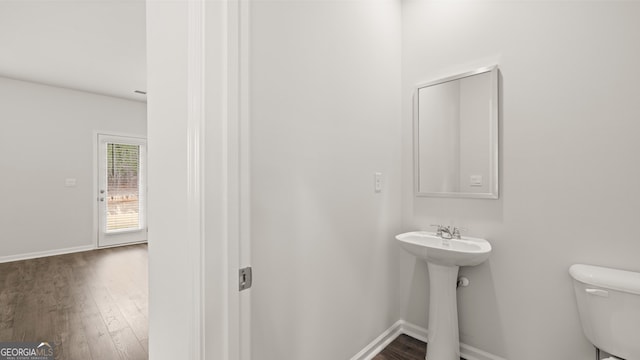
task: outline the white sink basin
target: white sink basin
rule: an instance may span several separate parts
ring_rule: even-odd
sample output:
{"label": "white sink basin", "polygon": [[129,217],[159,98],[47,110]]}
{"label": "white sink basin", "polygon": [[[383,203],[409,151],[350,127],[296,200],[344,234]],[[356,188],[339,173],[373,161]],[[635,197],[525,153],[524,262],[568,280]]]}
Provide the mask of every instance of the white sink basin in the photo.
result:
{"label": "white sink basin", "polygon": [[468,237],[462,237],[462,239],[443,239],[433,233],[422,231],[415,231],[397,235],[396,238],[402,247],[413,255],[430,263],[448,266],[473,266],[481,263],[488,259],[492,249],[490,243],[484,239]]}

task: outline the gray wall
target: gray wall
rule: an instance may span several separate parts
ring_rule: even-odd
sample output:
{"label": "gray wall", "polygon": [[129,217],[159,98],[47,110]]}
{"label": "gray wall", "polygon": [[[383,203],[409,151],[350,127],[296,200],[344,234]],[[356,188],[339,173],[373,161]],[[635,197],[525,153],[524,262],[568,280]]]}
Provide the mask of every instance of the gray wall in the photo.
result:
{"label": "gray wall", "polygon": [[[255,360],[292,360],[349,359],[400,318],[397,290],[399,250],[392,240],[401,227],[400,4],[393,2],[254,2],[251,11],[251,222],[252,264],[256,278],[252,290],[252,353]],[[384,192],[374,193],[374,172],[383,172]]]}
{"label": "gray wall", "polygon": [[[96,205],[94,190],[95,146],[95,132],[127,134],[141,136],[146,135],[146,107],[144,103],[4,78],[0,77],[0,172],[0,223],[2,246],[0,253],[0,261],[12,259],[33,253],[62,251],[93,247],[95,238],[93,213]],[[74,178],[78,181],[76,187],[65,187],[65,178]]]}
{"label": "gray wall", "polygon": [[[586,263],[640,271],[640,244],[634,231],[640,215],[639,161],[640,106],[638,85],[640,54],[636,36],[640,33],[640,4],[627,2],[441,2],[405,1],[403,9],[403,96],[404,226],[406,230],[425,229],[433,222],[454,223],[469,229],[468,236],[486,237],[495,248],[488,263],[461,271],[472,280],[470,287],[459,290],[459,304],[461,341],[507,359],[534,360],[549,354],[555,358],[576,359],[593,357],[592,349],[582,334],[568,271],[572,263]],[[424,81],[494,63],[500,65],[503,80],[502,117],[502,186],[500,200],[415,199],[412,194],[411,133],[411,94],[413,86]],[[427,267],[403,253],[401,274],[403,317],[426,328]]]}

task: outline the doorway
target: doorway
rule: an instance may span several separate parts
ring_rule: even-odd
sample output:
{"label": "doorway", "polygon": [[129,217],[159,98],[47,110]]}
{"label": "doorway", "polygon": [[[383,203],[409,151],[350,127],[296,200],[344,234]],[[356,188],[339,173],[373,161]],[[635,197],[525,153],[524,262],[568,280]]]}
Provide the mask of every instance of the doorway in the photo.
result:
{"label": "doorway", "polygon": [[98,223],[97,247],[106,247],[145,242],[147,238],[146,209],[146,138],[98,134],[97,144],[98,164],[97,189]]}

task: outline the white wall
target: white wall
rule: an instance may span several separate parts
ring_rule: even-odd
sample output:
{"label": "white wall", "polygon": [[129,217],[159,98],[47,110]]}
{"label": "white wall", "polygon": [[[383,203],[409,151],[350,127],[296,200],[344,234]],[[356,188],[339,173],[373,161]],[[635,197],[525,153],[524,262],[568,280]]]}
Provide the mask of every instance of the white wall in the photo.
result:
{"label": "white wall", "polygon": [[[560,359],[587,359],[593,356],[592,349],[581,332],[568,270],[571,264],[580,262],[640,271],[640,245],[635,230],[640,212],[639,161],[640,107],[638,81],[640,77],[640,49],[636,42],[640,30],[640,4],[635,2],[450,2],[405,1],[403,5],[403,42],[404,230],[426,228],[430,223],[452,221],[469,229],[468,235],[488,238],[494,248],[491,259],[483,265],[461,270],[471,281],[470,287],[459,290],[461,341],[508,359],[533,360],[548,356]],[[415,199],[412,194],[411,133],[411,89],[419,82],[493,63],[499,64],[502,72],[502,169],[501,196],[499,200]],[[426,267],[403,253],[402,286],[404,318],[426,327]]]}
{"label": "white wall", "polygon": [[[94,157],[94,139],[96,131],[130,134],[144,136],[146,132],[146,104],[137,102],[4,78],[0,78],[0,161],[1,176],[0,185],[0,224],[2,244],[0,258],[40,252],[92,246],[95,240],[93,229],[93,212],[95,204],[93,170],[96,165]],[[65,187],[65,178],[77,178],[77,187]]]}
{"label": "white wall", "polygon": [[[252,351],[254,360],[348,359],[400,318],[397,290],[399,249],[392,239],[400,229],[401,213],[400,4],[394,1],[353,2],[349,1],[256,1],[251,8],[251,103],[251,206],[252,262],[255,277],[252,291]],[[382,193],[373,192],[373,173],[384,173],[384,189]]]}

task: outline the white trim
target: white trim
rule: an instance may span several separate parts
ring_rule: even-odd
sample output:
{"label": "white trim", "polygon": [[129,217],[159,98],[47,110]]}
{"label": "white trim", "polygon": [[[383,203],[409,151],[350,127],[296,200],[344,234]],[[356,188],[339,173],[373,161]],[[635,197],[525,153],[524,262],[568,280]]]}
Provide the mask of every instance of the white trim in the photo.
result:
{"label": "white trim", "polygon": [[[238,70],[237,79],[238,85],[238,144],[235,144],[238,152],[238,183],[239,231],[237,241],[238,256],[240,268],[250,266],[252,262],[251,251],[250,184],[250,173],[251,169],[250,162],[250,35],[250,10],[251,0],[238,1],[237,31],[238,37],[236,45]],[[252,294],[250,290],[240,293],[239,314],[239,339],[240,352],[238,360],[252,360],[251,315],[251,308]]]}
{"label": "white trim", "polygon": [[[166,350],[188,360],[237,360],[229,355],[230,339],[238,338],[236,320],[232,315],[234,305],[230,301],[238,292],[238,267],[232,251],[237,242],[233,237],[233,218],[232,169],[235,160],[229,152],[237,142],[231,136],[228,131],[234,120],[227,115],[228,80],[226,75],[228,46],[226,42],[227,20],[227,0],[217,2],[180,0],[176,1],[147,1],[147,21],[149,70],[149,116],[158,118],[149,134],[150,151],[174,140],[180,145],[166,170],[172,170],[167,180],[153,178],[149,188],[153,196],[153,183],[167,183],[178,184],[176,195],[169,203],[151,202],[160,210],[172,205],[178,205],[182,210],[178,229],[183,236],[178,243],[168,243],[171,239],[161,234],[156,234],[161,242],[155,243],[153,224],[150,233],[150,356],[167,358]],[[166,249],[176,249],[177,245],[181,250],[178,263],[181,267],[179,274],[184,281],[176,287],[181,291],[170,292],[173,287],[158,277],[158,273],[166,273],[167,269],[153,260],[155,255],[166,259],[172,256]],[[150,164],[157,174],[167,173],[162,168],[162,162],[153,152]],[[168,39],[165,46],[162,36],[166,30],[176,31],[177,37]],[[168,318],[162,318],[167,311],[178,311]],[[154,294],[166,295],[167,299],[152,298]],[[163,220],[163,213],[149,219]],[[179,328],[167,328],[175,321]],[[177,54],[175,59],[168,58],[173,53]],[[180,157],[186,167],[180,167]]]}
{"label": "white trim", "polygon": [[402,333],[402,326],[404,322],[403,320],[399,320],[370,343],[358,353],[351,358],[351,360],[369,360],[376,356],[379,353]]}
{"label": "white trim", "polygon": [[[362,350],[351,358],[351,360],[370,360],[401,334],[405,334],[421,341],[427,342],[428,330],[419,326],[415,325],[404,320],[399,320],[370,343]],[[498,356],[489,353],[466,344],[460,343],[460,356],[466,360],[507,360]]]}
{"label": "white trim", "polygon": [[[103,248],[145,242],[147,241],[147,158],[147,140],[146,136],[142,136],[130,134],[118,134],[111,132],[104,132],[94,131],[94,158],[95,164],[93,167],[94,185],[93,183],[94,190],[92,198],[94,204],[93,209],[93,215],[94,219],[93,228],[95,237],[94,242],[95,248]],[[139,199],[141,207],[140,211],[140,223],[141,227],[137,229],[129,229],[106,231],[101,222],[103,216],[105,216],[103,207],[107,204],[98,202],[99,190],[102,186],[106,186],[106,179],[101,177],[101,173],[105,171],[106,161],[104,158],[103,147],[107,142],[136,145],[140,146],[140,157],[141,157],[139,173],[139,188],[141,191]]]}
{"label": "white trim", "polygon": [[98,131],[93,131],[93,150],[92,148],[93,155],[93,169],[92,173],[93,185],[93,190],[91,196],[91,200],[93,216],[92,232],[93,236],[93,247],[98,249],[99,229],[99,206],[97,196],[98,198],[99,187],[98,180],[100,163],[99,158],[99,149],[98,151],[99,143],[99,135],[102,133]]}
{"label": "white trim", "polygon": [[223,132],[223,138],[222,151],[224,155],[223,178],[225,194],[224,210],[225,216],[226,253],[227,259],[224,276],[226,294],[223,294],[225,303],[224,319],[227,325],[224,360],[240,360],[241,345],[240,308],[240,294],[237,287],[239,265],[239,212],[238,167],[239,163],[238,154],[239,145],[238,141],[239,105],[238,55],[239,43],[239,0],[227,0],[224,14],[225,20],[224,36],[223,40],[226,51],[223,61],[224,65],[224,90],[223,109],[224,113],[222,126]]}
{"label": "white trim", "polygon": [[427,342],[428,336],[428,330],[408,322],[402,320],[401,329],[401,333],[405,334],[421,341]]}
{"label": "white trim", "polygon": [[68,248],[58,249],[43,251],[21,254],[2,256],[0,258],[0,263],[4,263],[9,262],[25,260],[38,258],[68,254],[93,250],[97,249],[92,245],[84,245],[82,246],[72,247]]}
{"label": "white trim", "polygon": [[188,217],[186,240],[192,266],[191,273],[192,306],[189,312],[189,320],[191,324],[189,332],[189,359],[199,360],[205,358],[204,338],[205,334],[204,307],[204,255],[205,232],[204,227],[204,166],[205,142],[204,131],[205,111],[204,107],[205,91],[205,29],[204,25],[205,7],[205,1],[188,1],[187,6],[188,25],[187,34],[187,97],[188,101],[187,118],[187,206]]}
{"label": "white trim", "polygon": [[226,360],[251,360],[251,332],[250,313],[251,290],[238,292],[238,269],[250,265],[249,209],[249,144],[248,66],[249,6],[248,1],[228,0],[226,4],[225,43],[226,50],[224,75],[225,81],[225,112],[223,128],[225,157],[224,161],[226,194],[227,253],[228,257],[226,277],[227,285],[225,320],[228,324]]}
{"label": "white trim", "polygon": [[[92,236],[93,248],[94,249],[110,247],[119,245],[109,245],[99,246],[99,212],[97,199],[99,190],[99,169],[100,165],[99,156],[99,140],[100,136],[106,136],[122,138],[130,138],[143,140],[146,147],[146,135],[138,135],[127,133],[98,130],[94,130],[93,133],[92,156],[94,163],[92,167],[93,190],[91,199],[93,204],[92,208],[93,218],[92,230],[93,238]],[[145,220],[145,229],[146,227],[146,218]],[[135,242],[130,244],[135,244]]]}
{"label": "white trim", "polygon": [[106,245],[94,248],[96,249],[94,250],[98,250],[105,249],[119,247],[124,247],[132,245],[147,244],[148,244],[148,241],[146,240],[142,240],[144,241],[137,241],[128,243],[120,244]]}
{"label": "white trim", "polygon": [[460,345],[461,357],[467,360],[506,360],[506,359],[489,353],[466,344],[462,343]]}
{"label": "white trim", "polygon": [[[490,199],[499,199],[500,196],[499,191],[499,131],[500,113],[499,109],[500,99],[500,93],[499,82],[500,74],[498,65],[494,64],[458,74],[448,76],[435,80],[421,83],[415,86],[413,92],[413,110],[412,115],[413,139],[414,195],[418,197],[463,198]],[[444,192],[420,192],[420,170],[419,127],[419,90],[423,88],[484,73],[490,74],[491,90],[490,113],[490,132],[490,178],[488,192],[478,193]]]}
{"label": "white trim", "polygon": [[223,345],[223,360],[236,360],[240,358],[240,310],[239,306],[240,298],[237,286],[239,263],[238,247],[239,241],[238,228],[238,204],[236,186],[238,172],[236,168],[238,162],[237,155],[238,144],[237,127],[238,120],[237,109],[238,93],[237,89],[238,81],[236,74],[237,64],[235,60],[238,44],[236,39],[238,31],[237,16],[238,0],[226,0],[223,12],[224,23],[222,40],[225,52],[222,56],[223,71],[222,76],[224,81],[220,89],[223,93],[221,130],[222,128],[221,145],[222,165],[221,180],[224,190],[222,196],[224,200],[221,209],[224,216],[224,239],[225,261],[219,269],[223,272],[222,300],[224,304],[223,319],[225,323]]}

